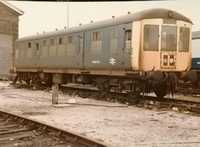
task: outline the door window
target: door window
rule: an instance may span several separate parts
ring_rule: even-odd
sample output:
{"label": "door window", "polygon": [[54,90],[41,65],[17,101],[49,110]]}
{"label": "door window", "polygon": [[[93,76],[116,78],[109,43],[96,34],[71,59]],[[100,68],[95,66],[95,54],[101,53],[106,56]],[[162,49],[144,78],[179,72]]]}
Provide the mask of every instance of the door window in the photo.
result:
{"label": "door window", "polygon": [[132,31],[130,30],[126,30],[125,33],[125,48],[126,48],[130,49],[131,47],[132,33]]}
{"label": "door window", "polygon": [[158,51],[159,49],[159,25],[145,25],[144,28],[144,51]]}

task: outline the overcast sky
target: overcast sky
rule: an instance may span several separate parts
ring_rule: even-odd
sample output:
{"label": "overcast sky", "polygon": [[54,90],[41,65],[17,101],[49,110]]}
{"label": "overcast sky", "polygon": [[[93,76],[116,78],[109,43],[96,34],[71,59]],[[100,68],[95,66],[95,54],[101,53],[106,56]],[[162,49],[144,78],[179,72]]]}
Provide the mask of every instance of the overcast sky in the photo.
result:
{"label": "overcast sky", "polygon": [[[150,8],[167,8],[178,12],[183,14],[188,17],[192,20],[194,24],[193,26],[193,30],[200,30],[200,0],[172,0],[168,1],[160,1],[128,2],[69,2],[69,12],[70,19],[69,23],[70,27],[77,26],[81,23],[86,24],[90,22],[91,20],[96,21],[107,19],[113,16],[117,16],[124,15],[129,11],[132,13],[142,10]],[[67,24],[67,2],[34,2],[12,1],[8,1],[20,9],[25,13],[20,17],[19,28],[19,37],[30,35],[35,35],[38,31],[38,33],[53,31],[57,28],[58,29],[63,29]]]}

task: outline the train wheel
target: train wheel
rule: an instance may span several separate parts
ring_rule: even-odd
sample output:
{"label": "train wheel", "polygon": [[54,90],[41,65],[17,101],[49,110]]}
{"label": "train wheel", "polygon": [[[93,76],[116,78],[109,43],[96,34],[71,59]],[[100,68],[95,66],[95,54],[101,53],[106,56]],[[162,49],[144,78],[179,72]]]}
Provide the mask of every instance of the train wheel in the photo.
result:
{"label": "train wheel", "polygon": [[97,86],[99,90],[99,95],[100,99],[105,99],[105,98],[108,94],[110,91],[110,89],[109,80],[105,79],[99,79],[97,82]]}
{"label": "train wheel", "polygon": [[160,84],[157,84],[154,88],[154,92],[158,98],[162,98],[167,95],[167,85],[164,83]]}

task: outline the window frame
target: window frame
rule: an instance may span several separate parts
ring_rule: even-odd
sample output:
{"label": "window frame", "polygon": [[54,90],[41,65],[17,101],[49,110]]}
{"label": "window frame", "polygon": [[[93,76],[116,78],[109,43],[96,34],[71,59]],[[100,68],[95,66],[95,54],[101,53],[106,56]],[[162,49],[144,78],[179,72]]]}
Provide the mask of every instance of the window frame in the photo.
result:
{"label": "window frame", "polygon": [[92,42],[99,41],[101,41],[101,32],[99,31],[93,31],[92,34]]}
{"label": "window frame", "polygon": [[132,47],[131,48],[132,36],[132,29],[126,29],[124,32],[124,45],[125,49],[131,49]]}
{"label": "window frame", "polygon": [[132,29],[127,29],[124,31],[125,35],[125,41],[131,41],[132,39]]}
{"label": "window frame", "polygon": [[90,48],[92,51],[93,52],[96,54],[99,54],[97,53],[101,52],[102,46],[102,31],[100,30],[96,30],[89,32],[91,33],[91,37]]}
{"label": "window frame", "polygon": [[30,42],[28,42],[28,48],[31,48],[32,47],[32,43]]}
{"label": "window frame", "polygon": [[[171,52],[177,52],[178,44],[178,39],[177,41],[178,37],[177,35],[179,34],[177,33],[178,27],[175,25],[167,25],[163,24],[165,25],[161,25],[161,46],[160,51]],[[167,35],[169,35],[169,29],[170,27],[174,29],[175,27],[175,34],[172,35],[175,35],[175,40],[176,40],[175,45],[172,49],[171,47],[169,48],[166,47],[169,46],[167,43],[171,43],[171,41],[167,41]],[[164,37],[163,36],[163,32],[164,28],[167,28],[168,26],[168,31],[166,32],[166,36],[165,40],[166,44],[165,46],[166,46],[164,49],[163,45],[163,41]]]}
{"label": "window frame", "polygon": [[40,46],[39,42],[36,42],[36,50],[38,51],[40,48]]}
{"label": "window frame", "polygon": [[51,46],[55,46],[55,38],[50,38],[50,44]]}
{"label": "window frame", "polygon": [[63,43],[63,37],[58,37],[58,45],[62,45]]}
{"label": "window frame", "polygon": [[[192,30],[188,27],[182,26],[179,28],[179,44],[178,51],[181,52],[189,52],[190,48],[190,44],[191,40],[190,41],[191,35],[190,37],[191,31]],[[187,46],[186,49],[182,48],[181,50],[180,46],[181,47],[180,43],[181,45],[181,31],[182,27],[183,29],[187,29],[188,30],[187,34],[188,32],[187,36],[188,34],[187,38],[188,36],[187,40],[188,38],[187,42]],[[182,38],[186,38],[184,33],[183,35],[184,37]],[[185,41],[184,39],[183,41]]]}
{"label": "window frame", "polygon": [[[160,29],[160,25],[158,24],[145,24],[143,27],[143,51],[147,52],[145,51],[159,52],[159,46],[160,40],[159,42],[160,37],[159,39],[160,35],[160,31],[159,33]],[[155,27],[153,31],[154,31],[153,35],[154,33],[155,35],[152,37],[152,32],[151,33],[151,38],[149,37],[148,38],[148,42],[152,43],[153,42],[149,39],[153,38],[155,38],[156,35],[157,35],[157,39],[155,40],[156,44],[151,45],[153,44],[148,44],[148,46],[156,46],[156,48],[145,48],[145,36],[146,38],[145,31],[145,27],[147,27],[147,26],[151,27]],[[155,34],[155,33],[155,29],[157,32],[156,31],[157,34]]]}

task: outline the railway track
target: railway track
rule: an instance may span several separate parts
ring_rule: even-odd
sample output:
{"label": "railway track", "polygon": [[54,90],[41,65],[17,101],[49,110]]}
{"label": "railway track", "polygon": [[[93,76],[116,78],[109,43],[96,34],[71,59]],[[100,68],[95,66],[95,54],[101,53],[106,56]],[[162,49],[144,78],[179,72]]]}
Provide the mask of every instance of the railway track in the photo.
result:
{"label": "railway track", "polygon": [[[71,84],[67,84],[69,85],[61,85],[60,90],[67,94],[72,95],[78,95],[83,98],[91,98],[99,100],[103,100],[112,102],[116,102],[124,103],[137,106],[138,107],[144,107],[150,109],[169,110],[173,110],[190,114],[200,116],[200,98],[198,97],[187,97],[182,96],[172,98],[168,97],[162,98],[158,98],[154,96],[147,95],[143,95],[133,96],[132,94],[128,93],[113,92],[105,93],[98,90],[98,88],[87,85]],[[26,88],[25,84],[22,87]],[[18,84],[18,88],[20,87]]]}
{"label": "railway track", "polygon": [[176,111],[188,113],[200,116],[200,98],[190,97],[185,97],[183,98],[179,97],[181,96],[172,98],[168,97],[162,98],[158,98],[154,96],[146,95],[142,95],[134,96],[130,94],[126,93],[115,93],[117,92],[101,93],[97,88],[85,87],[80,87],[72,85],[71,85],[67,87],[65,86],[60,89],[68,94],[73,95],[75,95],[74,94],[84,98],[92,98],[109,101],[113,102],[117,101],[122,103],[126,103],[140,107],[144,107],[150,109],[163,109],[167,110],[172,109]]}
{"label": "railway track", "polygon": [[194,88],[186,87],[184,88],[180,87],[179,89],[178,87],[178,91],[177,89],[178,93],[188,96],[192,96],[190,95],[195,96],[200,95],[200,89],[199,88],[195,88],[194,90]]}
{"label": "railway track", "polygon": [[74,133],[63,130],[60,129],[46,124],[29,119],[13,114],[2,111],[0,111],[0,147],[11,147],[15,146],[20,147],[106,147],[106,145],[97,141],[84,137]]}

